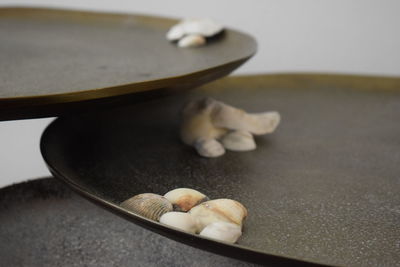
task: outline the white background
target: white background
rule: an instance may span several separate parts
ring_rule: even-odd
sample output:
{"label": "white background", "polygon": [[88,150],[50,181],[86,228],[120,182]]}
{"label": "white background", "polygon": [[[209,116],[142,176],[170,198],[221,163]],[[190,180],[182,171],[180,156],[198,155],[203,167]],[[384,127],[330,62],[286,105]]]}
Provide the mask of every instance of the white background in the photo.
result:
{"label": "white background", "polygon": [[[234,73],[236,74],[283,72],[330,72],[389,75],[396,76],[400,75],[400,0],[337,0],[333,1],[313,0],[239,0],[191,0],[146,1],[122,0],[67,0],[50,0],[10,1],[0,0],[0,6],[13,6],[17,5],[34,6],[44,6],[129,13],[130,12],[154,14],[176,17],[211,17],[226,25],[245,31],[255,36],[259,44],[259,50],[255,57]],[[0,122],[0,186],[49,174],[41,158],[39,151],[39,139],[44,127],[53,119],[29,120]],[[0,40],[6,36],[0,36]]]}

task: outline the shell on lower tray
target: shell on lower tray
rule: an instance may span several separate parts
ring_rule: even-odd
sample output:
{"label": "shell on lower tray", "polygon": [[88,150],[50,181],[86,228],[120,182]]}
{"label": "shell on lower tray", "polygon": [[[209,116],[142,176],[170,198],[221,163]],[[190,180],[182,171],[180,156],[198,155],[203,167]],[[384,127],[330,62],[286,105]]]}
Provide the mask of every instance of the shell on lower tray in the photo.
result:
{"label": "shell on lower tray", "polygon": [[145,194],[140,194],[132,197],[122,202],[120,206],[128,210],[152,220],[159,221],[160,217],[164,214],[173,210],[172,204],[163,196],[151,193],[143,193]]}

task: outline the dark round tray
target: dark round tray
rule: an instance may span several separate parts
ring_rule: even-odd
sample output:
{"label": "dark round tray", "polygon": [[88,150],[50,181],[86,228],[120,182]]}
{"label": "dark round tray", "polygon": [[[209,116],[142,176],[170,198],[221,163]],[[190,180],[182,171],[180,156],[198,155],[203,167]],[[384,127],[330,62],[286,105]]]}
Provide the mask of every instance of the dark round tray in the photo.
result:
{"label": "dark round tray", "polygon": [[254,266],[254,265],[195,249],[147,231],[99,208],[76,195],[64,185],[52,178],[47,178],[14,185],[0,189],[0,265],[13,267],[22,266],[47,266],[51,267],[62,266],[91,266],[95,267],[124,266],[219,266]]}
{"label": "dark round tray", "polygon": [[0,8],[0,35],[4,37],[0,43],[0,120],[4,120],[50,116],[57,116],[106,105],[119,105],[125,102],[142,101],[146,99],[172,93],[200,85],[226,75],[239,66],[256,52],[256,42],[251,36],[229,29],[203,47],[195,48],[180,48],[166,40],[165,36],[168,29],[178,21],[166,18],[129,14],[113,14],[65,10],[30,8]]}
{"label": "dark round tray", "polygon": [[[400,79],[331,75],[261,75],[228,78],[183,95],[178,95],[141,104],[84,114],[80,116],[58,119],[47,128],[41,140],[41,149],[45,160],[53,173],[85,196],[136,223],[182,242],[218,253],[264,264],[278,263],[295,264],[299,260],[331,265],[360,266],[394,266],[400,263],[399,243],[400,237],[400,164],[400,126],[398,122],[400,111]],[[131,213],[117,206],[120,202],[138,193],[151,192],[162,194],[176,187],[193,187],[213,198],[227,197],[239,200],[248,208],[249,214],[242,237],[237,245],[230,245],[174,230]],[[279,110],[283,121],[275,134],[256,138],[257,150],[245,153],[229,152],[221,158],[207,159],[199,157],[192,148],[182,144],[178,137],[179,112],[185,100],[204,95],[212,96],[233,105],[252,111]]]}

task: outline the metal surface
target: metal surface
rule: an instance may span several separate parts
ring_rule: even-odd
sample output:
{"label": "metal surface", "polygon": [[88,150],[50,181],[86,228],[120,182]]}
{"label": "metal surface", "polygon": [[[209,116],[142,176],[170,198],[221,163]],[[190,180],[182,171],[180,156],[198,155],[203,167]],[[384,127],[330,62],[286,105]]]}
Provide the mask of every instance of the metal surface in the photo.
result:
{"label": "metal surface", "polygon": [[[271,255],[311,261],[332,265],[361,266],[395,266],[400,264],[400,123],[400,79],[331,75],[262,75],[227,78],[186,94],[157,100],[151,102],[68,118],[59,119],[49,126],[42,138],[41,147],[45,160],[53,173],[85,196],[138,224],[185,243],[223,254],[261,263],[278,263],[284,261]],[[193,187],[213,198],[227,197],[239,200],[248,208],[249,214],[239,245],[227,245],[174,230],[132,214],[118,207],[118,203],[135,194],[149,192],[162,194],[176,187]],[[178,139],[179,111],[186,99],[207,95],[250,111],[279,110],[282,115],[282,123],[275,134],[256,138],[257,150],[245,153],[229,152],[221,158],[207,159],[199,157],[192,148],[183,145]]]}
{"label": "metal surface", "polygon": [[134,101],[137,93],[141,97],[170,93],[202,84],[228,74],[254,54],[256,50],[256,41],[249,35],[232,30],[228,30],[223,34],[203,47],[186,49],[180,48],[166,40],[165,35],[171,25],[176,24],[176,20],[164,18],[127,14],[114,14],[48,9],[22,8],[0,8],[0,34],[3,38],[0,43],[0,120],[62,115],[81,109],[87,109],[89,104],[108,104],[125,100],[125,95],[130,95],[129,101]]}
{"label": "metal surface", "polygon": [[102,267],[117,266],[121,267],[134,266],[157,266],[198,267],[202,266],[231,267],[249,267],[255,265],[198,250],[160,236],[128,222],[97,207],[79,197],[58,181],[50,178],[27,182],[0,189],[0,261],[0,265],[13,267],[26,266],[54,267],[59,266],[85,266]]}

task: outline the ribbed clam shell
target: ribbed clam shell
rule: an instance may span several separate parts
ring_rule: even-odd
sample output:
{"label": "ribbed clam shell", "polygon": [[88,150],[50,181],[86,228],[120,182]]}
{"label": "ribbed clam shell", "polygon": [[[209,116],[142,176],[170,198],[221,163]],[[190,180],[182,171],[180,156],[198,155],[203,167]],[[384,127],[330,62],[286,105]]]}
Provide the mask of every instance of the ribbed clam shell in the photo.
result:
{"label": "ribbed clam shell", "polygon": [[188,188],[177,188],[166,193],[164,196],[167,199],[172,203],[175,211],[184,211],[184,212],[188,211],[193,207],[205,201],[210,200],[207,196],[200,192],[196,190]]}
{"label": "ribbed clam shell", "polygon": [[120,206],[128,210],[152,220],[159,221],[160,217],[164,214],[173,210],[172,204],[163,196],[151,193],[143,193],[145,194],[140,194],[126,200],[121,203]]}

